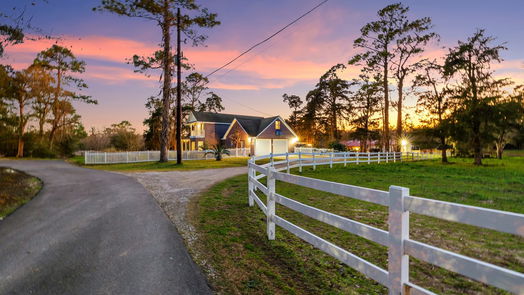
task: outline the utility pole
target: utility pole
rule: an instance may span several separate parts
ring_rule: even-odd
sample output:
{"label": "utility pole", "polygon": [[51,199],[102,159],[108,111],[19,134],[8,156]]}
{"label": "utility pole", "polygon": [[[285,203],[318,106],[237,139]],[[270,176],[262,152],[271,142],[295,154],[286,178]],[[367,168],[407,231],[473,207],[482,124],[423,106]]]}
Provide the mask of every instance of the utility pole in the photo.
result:
{"label": "utility pole", "polygon": [[182,157],[181,136],[181,127],[182,121],[181,123],[182,118],[181,97],[181,27],[180,29],[181,24],[180,19],[180,8],[177,8],[177,88],[176,109],[177,107],[176,116],[176,140],[177,160],[177,164],[182,164]]}

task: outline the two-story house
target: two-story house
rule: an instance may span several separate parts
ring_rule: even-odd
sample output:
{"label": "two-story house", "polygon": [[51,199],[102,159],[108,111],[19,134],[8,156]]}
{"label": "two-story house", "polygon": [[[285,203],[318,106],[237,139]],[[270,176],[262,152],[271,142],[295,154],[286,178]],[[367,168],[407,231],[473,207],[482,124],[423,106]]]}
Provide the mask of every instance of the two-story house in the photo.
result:
{"label": "two-story house", "polygon": [[227,148],[250,148],[250,155],[263,155],[271,153],[287,153],[298,140],[298,138],[294,131],[290,128],[280,116],[269,117],[267,118],[262,117],[204,112],[195,112],[191,112],[186,123],[189,128],[189,136],[183,140],[183,150],[200,150],[204,144],[211,145],[221,142],[225,144]]}

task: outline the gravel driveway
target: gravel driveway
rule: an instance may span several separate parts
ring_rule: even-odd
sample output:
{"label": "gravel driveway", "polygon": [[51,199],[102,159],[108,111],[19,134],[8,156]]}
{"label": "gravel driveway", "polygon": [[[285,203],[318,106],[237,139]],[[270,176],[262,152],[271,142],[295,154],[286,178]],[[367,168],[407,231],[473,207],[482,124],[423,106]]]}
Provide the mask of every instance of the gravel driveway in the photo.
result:
{"label": "gravel driveway", "polygon": [[[193,246],[197,239],[197,235],[193,226],[189,223],[187,214],[188,206],[192,199],[205,190],[215,184],[221,181],[231,177],[243,174],[247,174],[247,167],[237,167],[233,168],[207,169],[203,170],[185,171],[155,172],[146,172],[124,173],[134,178],[144,186],[152,195],[166,214],[176,226],[179,232],[185,240],[188,249],[193,250]],[[207,270],[211,271],[208,267],[206,262],[202,260],[196,252],[192,252],[194,259]]]}

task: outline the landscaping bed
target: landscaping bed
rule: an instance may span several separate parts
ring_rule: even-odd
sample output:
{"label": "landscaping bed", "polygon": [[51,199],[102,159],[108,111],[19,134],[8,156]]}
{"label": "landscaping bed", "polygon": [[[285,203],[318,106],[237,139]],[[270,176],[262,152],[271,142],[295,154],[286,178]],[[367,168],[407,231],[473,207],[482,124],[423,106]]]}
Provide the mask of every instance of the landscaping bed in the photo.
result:
{"label": "landscaping bed", "polygon": [[31,200],[40,190],[42,186],[42,182],[37,178],[20,171],[5,167],[0,167],[0,220],[14,211],[19,207]]}
{"label": "landscaping bed", "polygon": [[[191,216],[199,234],[198,253],[204,253],[207,263],[205,268],[216,291],[220,294],[378,294],[388,293],[385,288],[278,227],[275,241],[267,241],[265,217],[258,207],[247,207],[247,175],[229,179],[216,185],[201,196],[198,202],[194,204]],[[452,159],[453,163],[443,165],[437,161],[341,166],[319,166],[316,171],[304,169],[303,176],[385,190],[391,185],[398,185],[410,188],[411,195],[520,213],[524,213],[524,158],[492,159],[484,161],[486,166],[474,167],[471,159]],[[449,222],[429,217],[412,214],[410,234],[413,239],[524,273],[524,238],[471,226]],[[387,231],[387,208],[377,205],[289,184],[277,182],[276,189],[278,193],[306,204],[383,229]],[[276,211],[278,215],[347,250],[387,270],[387,249],[375,243],[324,224],[281,206],[277,205]],[[437,267],[411,259],[410,280],[415,283],[439,294],[507,294],[502,290],[490,287]]]}

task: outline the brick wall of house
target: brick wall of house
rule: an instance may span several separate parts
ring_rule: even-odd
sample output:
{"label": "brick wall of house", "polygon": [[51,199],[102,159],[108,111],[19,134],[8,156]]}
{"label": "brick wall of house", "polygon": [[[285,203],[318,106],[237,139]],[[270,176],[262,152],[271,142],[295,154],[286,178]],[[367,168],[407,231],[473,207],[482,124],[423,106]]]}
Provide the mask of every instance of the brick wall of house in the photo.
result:
{"label": "brick wall of house", "polygon": [[[249,136],[239,124],[239,123],[235,121],[235,122],[228,134],[228,136],[225,143],[227,148],[236,148],[236,146],[232,139],[232,135],[238,132],[241,134],[240,140],[244,140],[244,147],[249,147]],[[238,145],[240,148],[240,143]]]}
{"label": "brick wall of house", "polygon": [[205,133],[205,139],[206,144],[211,145],[218,144],[225,133],[229,127],[229,124],[221,124],[205,123],[204,127]]}

